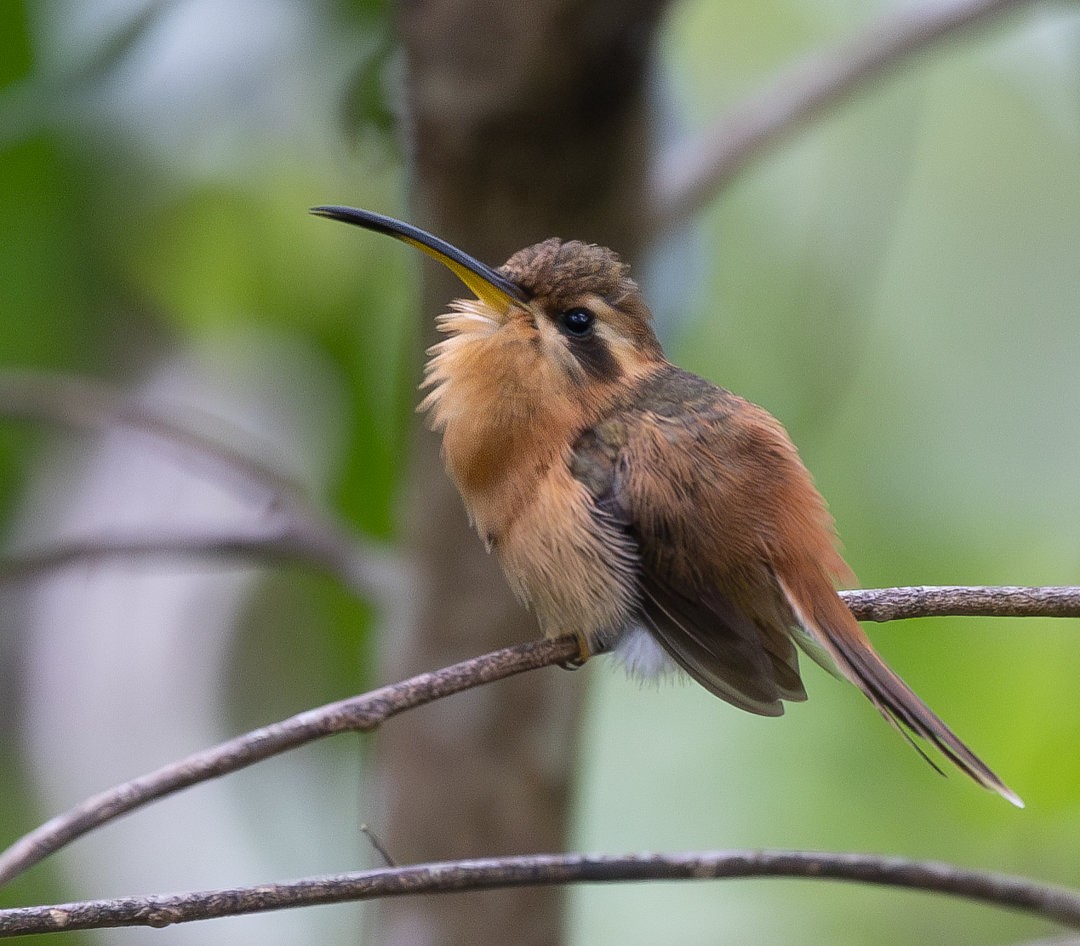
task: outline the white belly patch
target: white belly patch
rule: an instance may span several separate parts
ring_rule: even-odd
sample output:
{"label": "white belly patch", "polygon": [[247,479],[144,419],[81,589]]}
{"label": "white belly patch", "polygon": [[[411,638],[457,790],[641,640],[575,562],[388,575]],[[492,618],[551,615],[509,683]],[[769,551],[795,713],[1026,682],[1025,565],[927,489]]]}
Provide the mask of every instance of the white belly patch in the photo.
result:
{"label": "white belly patch", "polygon": [[642,625],[632,625],[620,634],[612,649],[615,659],[622,664],[628,675],[643,682],[656,681],[680,669],[653,636]]}

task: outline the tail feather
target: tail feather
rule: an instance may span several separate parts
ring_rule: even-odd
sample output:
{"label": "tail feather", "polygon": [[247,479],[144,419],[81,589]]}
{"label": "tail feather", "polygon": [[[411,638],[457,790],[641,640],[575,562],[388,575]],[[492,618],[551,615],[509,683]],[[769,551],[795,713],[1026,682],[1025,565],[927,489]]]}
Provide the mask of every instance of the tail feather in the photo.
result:
{"label": "tail feather", "polygon": [[797,619],[805,631],[826,649],[844,675],[857,685],[882,714],[935,769],[940,770],[913,737],[919,737],[935,747],[946,758],[975,781],[1021,809],[1024,802],[950,729],[878,655],[860,626],[838,595],[818,596],[807,608],[781,579],[780,584]]}

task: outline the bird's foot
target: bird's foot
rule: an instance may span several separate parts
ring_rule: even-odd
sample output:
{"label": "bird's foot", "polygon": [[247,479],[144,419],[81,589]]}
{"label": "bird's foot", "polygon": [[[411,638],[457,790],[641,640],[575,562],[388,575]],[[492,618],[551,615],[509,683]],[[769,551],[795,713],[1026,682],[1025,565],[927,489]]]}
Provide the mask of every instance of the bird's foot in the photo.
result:
{"label": "bird's foot", "polygon": [[559,662],[559,666],[567,670],[576,670],[583,666],[589,659],[592,655],[592,650],[587,639],[582,635],[575,633],[574,635],[578,644],[578,653],[575,657]]}

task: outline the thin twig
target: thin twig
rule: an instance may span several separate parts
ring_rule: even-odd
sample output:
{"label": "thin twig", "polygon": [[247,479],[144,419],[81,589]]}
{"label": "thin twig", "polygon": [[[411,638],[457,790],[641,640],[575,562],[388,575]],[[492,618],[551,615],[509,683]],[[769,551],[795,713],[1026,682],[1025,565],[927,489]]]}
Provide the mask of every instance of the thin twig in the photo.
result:
{"label": "thin twig", "polygon": [[0,555],[0,584],[37,579],[64,568],[106,562],[136,562],[142,566],[157,561],[174,561],[178,559],[238,559],[246,562],[265,561],[287,562],[324,572],[336,578],[346,589],[358,597],[368,600],[393,597],[407,585],[404,562],[385,547],[349,534],[313,507],[287,503],[284,508],[279,503],[261,512],[255,521],[213,531],[185,531],[152,535],[101,535],[57,541],[44,549]]}
{"label": "thin twig", "polygon": [[[118,425],[145,433],[212,464],[214,471],[230,482],[266,493],[271,498],[250,528],[215,534],[181,534],[155,537],[93,536],[64,542],[48,550],[0,557],[0,582],[34,577],[76,562],[139,556],[215,556],[286,559],[323,569],[359,597],[372,598],[402,586],[403,567],[389,551],[353,533],[310,503],[291,480],[224,441],[200,432],[168,413],[136,402],[119,389],[104,382],[59,373],[0,370],[0,416],[54,423],[81,430],[102,431]],[[221,425],[220,419],[205,417],[206,426]]]}
{"label": "thin twig", "polygon": [[147,563],[153,560],[174,560],[180,558],[236,558],[249,561],[267,558],[295,559],[303,564],[312,564],[309,556],[291,546],[288,533],[279,522],[255,523],[248,533],[242,534],[240,526],[228,530],[154,535],[112,536],[101,535],[91,538],[58,541],[41,550],[0,557],[0,583],[32,579],[69,567],[109,561]]}
{"label": "thin twig", "polygon": [[24,836],[0,854],[0,885],[6,882],[87,832],[146,804],[196,784],[222,776],[321,738],[343,732],[370,732],[394,715],[458,692],[530,670],[572,659],[578,654],[578,644],[572,636],[555,640],[533,641],[481,656],[360,695],[310,710],[191,755],[91,797]]}
{"label": "thin twig", "polygon": [[965,32],[1009,11],[1030,4],[1032,0],[952,0],[948,2],[922,3],[915,7],[889,12],[852,40],[822,51],[786,70],[757,94],[746,98],[692,142],[673,148],[659,160],[653,183],[656,227],[662,231],[692,216],[752,160],[822,114],[944,40],[955,39]]}
{"label": "thin twig", "polygon": [[722,851],[672,854],[606,855],[534,855],[442,862],[354,872],[250,887],[0,910],[0,936],[122,926],[162,927],[177,923],[305,906],[402,896],[579,883],[767,877],[827,879],[938,892],[1013,909],[1080,929],[1080,893],[1014,876],[962,868],[946,863],[861,854],[789,851]]}
{"label": "thin twig", "polygon": [[392,857],[382,840],[368,824],[364,823],[359,826],[360,832],[365,835],[372,847],[381,857],[386,867],[393,868],[398,866],[396,859]]}

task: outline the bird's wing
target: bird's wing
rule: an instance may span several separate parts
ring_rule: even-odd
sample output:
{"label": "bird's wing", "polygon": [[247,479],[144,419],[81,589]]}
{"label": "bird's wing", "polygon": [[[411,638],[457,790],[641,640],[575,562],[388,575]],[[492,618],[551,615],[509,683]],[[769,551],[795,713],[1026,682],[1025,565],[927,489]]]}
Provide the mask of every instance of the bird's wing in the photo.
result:
{"label": "bird's wing", "polygon": [[[763,580],[770,581],[765,562],[751,566],[757,574],[748,573],[739,530],[749,526],[736,512],[742,474],[737,462],[715,463],[716,431],[725,428],[732,412],[753,406],[697,377],[674,370],[666,385],[583,434],[575,446],[571,467],[593,496],[599,514],[630,532],[639,551],[638,579],[643,623],[678,665],[709,691],[738,707],[762,715],[781,715],[784,700],[803,700],[806,696],[799,676],[797,653],[787,629],[791,616],[773,587],[767,596],[754,593]],[[730,516],[717,507],[717,496],[735,500]],[[686,426],[685,417],[693,416],[695,427]]]}
{"label": "bird's wing", "polygon": [[580,443],[591,456],[611,459],[606,485],[595,475],[586,483],[600,507],[623,523],[639,545],[641,606],[647,625],[674,660],[707,689],[740,707],[762,714],[782,713],[781,699],[804,699],[793,640],[825,666],[835,664],[904,736],[923,738],[975,780],[1018,805],[1020,801],[879,656],[832,584],[850,573],[836,549],[831,517],[783,428],[767,411],[672,366],[639,392],[634,401]]}

